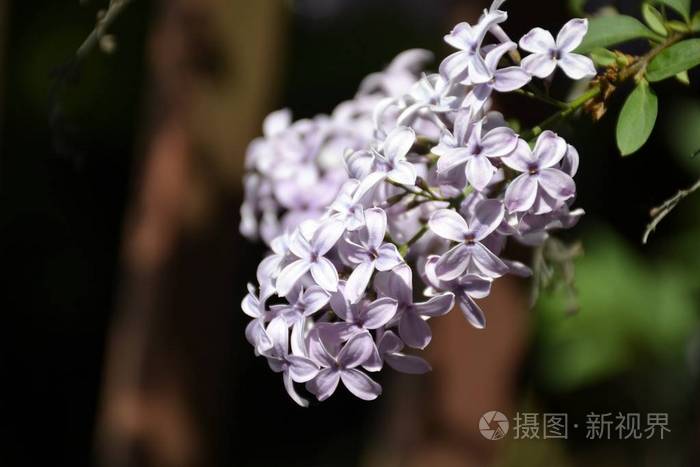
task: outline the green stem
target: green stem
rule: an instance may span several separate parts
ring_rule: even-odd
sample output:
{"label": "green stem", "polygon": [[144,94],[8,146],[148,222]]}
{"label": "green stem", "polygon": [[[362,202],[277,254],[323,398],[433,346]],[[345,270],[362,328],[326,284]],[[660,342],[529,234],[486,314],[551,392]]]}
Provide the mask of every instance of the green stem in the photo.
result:
{"label": "green stem", "polygon": [[529,98],[543,102],[562,109],[567,108],[568,104],[538,92],[522,89],[514,90],[515,94],[521,95]]}
{"label": "green stem", "polygon": [[423,237],[423,236],[428,230],[428,224],[426,223],[421,226],[417,233],[412,237],[405,243],[399,246],[399,252],[403,258],[405,257],[410,247]]}
{"label": "green stem", "polygon": [[133,0],[111,0],[108,8],[103,17],[99,19],[95,27],[77,50],[76,53],[77,62],[83,60],[98,43],[105,34],[109,27],[120,14]]}

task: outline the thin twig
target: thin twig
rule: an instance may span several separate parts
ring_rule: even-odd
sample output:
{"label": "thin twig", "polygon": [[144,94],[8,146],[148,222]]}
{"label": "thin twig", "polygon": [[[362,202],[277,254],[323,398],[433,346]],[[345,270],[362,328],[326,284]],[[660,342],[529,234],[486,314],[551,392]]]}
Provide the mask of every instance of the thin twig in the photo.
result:
{"label": "thin twig", "polygon": [[687,189],[681,190],[675,195],[667,200],[659,206],[651,209],[650,214],[652,218],[651,222],[647,226],[642,238],[642,243],[646,244],[649,236],[656,228],[661,221],[676,207],[678,203],[691,194],[699,189],[700,189],[700,179],[694,185]]}

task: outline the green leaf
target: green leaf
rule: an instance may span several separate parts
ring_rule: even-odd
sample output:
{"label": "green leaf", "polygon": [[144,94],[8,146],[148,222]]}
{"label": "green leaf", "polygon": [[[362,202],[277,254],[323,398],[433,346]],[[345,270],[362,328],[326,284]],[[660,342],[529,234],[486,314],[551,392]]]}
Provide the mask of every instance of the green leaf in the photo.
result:
{"label": "green leaf", "polygon": [[644,38],[653,39],[659,41],[663,38],[648,28],[638,20],[632,17],[623,15],[615,15],[592,18],[589,22],[588,32],[581,44],[575,51],[579,53],[588,53],[593,49],[599,47],[606,47],[628,41],[633,39]]}
{"label": "green leaf", "polygon": [[665,37],[668,33],[664,25],[665,19],[663,15],[654,7],[648,2],[644,2],[642,5],[642,15],[645,21],[650,28],[655,32]]}
{"label": "green leaf", "polygon": [[590,51],[590,56],[594,63],[600,66],[607,67],[616,63],[617,59],[617,55],[613,52],[607,49],[603,48],[596,48]]}
{"label": "green leaf", "polygon": [[622,156],[626,156],[635,152],[642,147],[649,137],[653,129],[656,120],[658,109],[658,100],[656,95],[647,82],[643,80],[636,87],[628,97],[620,113],[617,124],[616,137],[618,147]]}
{"label": "green leaf", "polygon": [[654,0],[659,4],[664,5],[674,10],[678,13],[688,22],[690,15],[690,0]]}
{"label": "green leaf", "polygon": [[692,19],[691,24],[691,30],[694,32],[700,32],[700,11],[696,12]]}
{"label": "green leaf", "polygon": [[660,53],[652,60],[647,69],[646,74],[647,79],[652,82],[664,80],[677,74],[690,69],[700,64],[700,39],[689,39],[673,45]]}
{"label": "green leaf", "polygon": [[568,7],[571,13],[576,16],[585,16],[584,8],[587,0],[568,0]]}
{"label": "green leaf", "polygon": [[690,83],[689,76],[687,70],[682,72],[675,75],[676,80],[685,85],[689,85]]}

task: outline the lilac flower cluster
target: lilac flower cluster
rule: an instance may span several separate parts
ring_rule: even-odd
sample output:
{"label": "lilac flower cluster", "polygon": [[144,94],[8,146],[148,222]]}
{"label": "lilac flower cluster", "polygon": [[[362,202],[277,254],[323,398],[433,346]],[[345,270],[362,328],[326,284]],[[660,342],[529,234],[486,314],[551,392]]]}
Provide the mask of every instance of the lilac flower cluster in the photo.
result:
{"label": "lilac flower cluster", "polygon": [[[384,89],[383,98],[373,99],[371,138],[336,136],[351,128],[334,124],[333,145],[342,139],[349,147],[344,156],[345,181],[336,192],[323,184],[328,174],[313,176],[313,200],[309,200],[306,180],[283,181],[289,158],[307,165],[296,171],[319,168],[318,132],[308,132],[315,149],[287,156],[308,142],[300,136],[301,129],[285,126],[283,114],[273,114],[266,123],[266,136],[249,160],[264,177],[256,179],[257,206],[262,206],[261,185],[268,182],[275,216],[282,205],[294,221],[283,218],[278,235],[270,240],[271,254],[262,261],[257,272],[258,287],[251,285],[241,307],[252,318],[245,336],[274,372],[282,373],[286,391],[300,406],[308,403],[297,391],[299,382],[320,401],[332,395],[340,382],[355,396],[369,401],[381,394],[381,386],[368,375],[387,366],[401,372],[419,374],[431,370],[425,359],[404,352],[404,348],[424,349],[432,339],[428,321],[458,307],[472,327],[483,328],[487,319],[476,301],[488,295],[494,280],[506,274],[530,275],[528,266],[502,257],[508,239],[528,245],[541,244],[552,229],[571,228],[583,212],[570,209],[577,191],[573,180],[579,160],[577,151],[552,131],[542,131],[531,146],[507,125],[502,115],[489,109],[492,92],[510,92],[525,86],[534,77],[547,78],[557,66],[574,80],[596,74],[590,59],[571,53],[587,33],[587,21],[576,19],[564,25],[555,42],[550,33],[535,28],[521,39],[519,48],[533,52],[520,61],[515,53],[517,48],[500,26],[508,17],[496,0],[475,25],[460,22],[444,39],[457,50],[440,64],[439,74],[424,75],[406,87],[405,65],[400,73],[386,72],[367,80]],[[484,44],[488,33],[496,41]],[[363,124],[368,114],[360,111]]]}
{"label": "lilac flower cluster", "polygon": [[327,207],[335,198],[341,186],[348,178],[342,161],[345,149],[359,149],[368,145],[373,135],[372,111],[382,98],[402,96],[416,80],[423,64],[432,58],[431,52],[414,48],[399,54],[384,71],[367,76],[362,82],[355,98],[338,105],[331,115],[322,115],[293,122],[291,113],[287,108],[270,114],[263,122],[263,137],[251,141],[246,154],[245,199],[241,207],[241,220],[240,229],[243,235],[250,239],[260,238],[268,244],[281,233],[296,228],[303,220],[320,218]]}

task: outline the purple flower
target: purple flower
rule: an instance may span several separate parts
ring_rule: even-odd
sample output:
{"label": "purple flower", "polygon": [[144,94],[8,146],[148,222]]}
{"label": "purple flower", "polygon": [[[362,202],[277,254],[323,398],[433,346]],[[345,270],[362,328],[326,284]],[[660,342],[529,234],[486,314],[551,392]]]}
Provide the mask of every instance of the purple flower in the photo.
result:
{"label": "purple flower", "polygon": [[322,367],[317,376],[306,384],[307,389],[315,395],[319,401],[323,401],[332,395],[341,379],[347,389],[356,396],[364,400],[374,400],[381,392],[382,387],[357,368],[370,358],[375,347],[370,333],[362,332],[351,337],[337,353],[333,349],[329,351],[318,334],[311,339],[309,345],[309,353],[312,359]]}
{"label": "purple flower", "polygon": [[484,298],[490,294],[491,281],[476,276],[466,275],[454,280],[446,281],[439,278],[436,270],[436,266],[440,259],[438,255],[431,255],[426,260],[424,272],[424,278],[429,287],[426,293],[429,294],[439,290],[441,291],[448,290],[454,294],[464,316],[471,325],[478,329],[483,329],[485,326],[485,317],[483,312],[474,300]]}
{"label": "purple flower", "polygon": [[292,399],[299,405],[304,407],[308,406],[308,401],[300,397],[293,386],[293,382],[304,383],[309,381],[316,377],[319,371],[318,365],[308,358],[297,355],[290,355],[288,352],[288,329],[284,317],[279,317],[272,320],[268,326],[267,333],[270,337],[273,346],[263,354],[265,356],[272,371],[283,374],[283,380],[285,388]]}
{"label": "purple flower", "polygon": [[534,28],[520,39],[519,45],[523,49],[533,53],[522,60],[521,65],[525,71],[536,77],[545,78],[551,75],[557,66],[569,77],[576,80],[596,75],[596,71],[591,58],[573,52],[581,43],[588,30],[588,21],[584,19],[572,19],[564,25],[559,32],[555,41],[551,33],[541,28]]}
{"label": "purple flower", "polygon": [[319,225],[310,240],[304,235],[301,228],[295,231],[290,240],[289,249],[292,254],[298,258],[290,264],[284,267],[277,278],[276,285],[278,295],[285,296],[289,293],[300,278],[309,271],[315,282],[326,290],[333,291],[337,290],[338,276],[336,268],[324,255],[333,247],[344,232],[343,223],[337,220],[329,219]]}
{"label": "purple flower", "polygon": [[465,22],[457,24],[450,33],[444,37],[445,42],[459,50],[444,59],[440,66],[440,74],[453,81],[462,81],[468,77],[470,82],[474,84],[487,82],[492,78],[480,52],[481,45],[487,32],[492,26],[504,22],[507,18],[507,13],[493,8],[482,16],[477,24],[472,26]]}
{"label": "purple flower", "polygon": [[475,85],[465,101],[463,106],[480,109],[485,105],[493,90],[503,93],[507,92],[511,92],[522,87],[532,79],[529,74],[519,66],[512,66],[498,69],[498,64],[504,54],[516,48],[516,44],[512,42],[507,42],[492,48],[486,55],[484,61],[490,77],[488,81]]}
{"label": "purple flower", "polygon": [[402,112],[397,121],[397,125],[404,125],[412,120],[418,115],[424,115],[430,117],[435,113],[442,113],[451,111],[455,109],[457,97],[449,94],[451,84],[438,74],[433,74],[429,76],[425,76],[413,85],[408,96],[404,97],[410,105]]}
{"label": "purple flower", "polygon": [[292,327],[292,337],[291,344],[293,352],[298,355],[302,355],[306,353],[304,347],[304,338],[303,334],[306,321],[305,318],[310,317],[322,309],[328,302],[330,298],[330,294],[322,288],[318,286],[313,286],[305,290],[301,285],[293,288],[286,297],[288,304],[272,305],[270,308],[276,315],[284,317],[288,325]]}
{"label": "purple flower", "polygon": [[465,273],[486,278],[495,278],[501,276],[507,271],[507,267],[502,261],[480,242],[495,230],[500,224],[504,214],[502,204],[497,200],[487,200],[480,202],[474,211],[474,216],[468,223],[460,214],[449,209],[442,209],[435,212],[431,217],[428,224],[430,228],[436,235],[459,243],[442,255],[436,265],[437,274],[440,279],[448,281],[456,278]]}
{"label": "purple flower", "polygon": [[273,312],[267,310],[266,302],[274,292],[274,288],[270,285],[263,284],[261,287],[260,296],[256,295],[255,287],[249,283],[248,286],[248,293],[242,301],[241,306],[244,313],[254,319],[246,326],[245,335],[249,343],[255,347],[256,354],[262,353],[272,347],[272,342],[265,330],[265,323],[276,316]]}
{"label": "purple flower", "polygon": [[482,191],[487,187],[493,176],[495,168],[488,158],[503,157],[514,150],[518,141],[518,136],[508,127],[495,127],[482,136],[484,120],[474,122],[470,111],[462,111],[456,118],[454,127],[455,133],[444,138],[439,145],[432,149],[432,152],[440,156],[437,165],[438,173],[447,172],[464,164],[466,177],[469,183],[478,191]]}
{"label": "purple flower", "polygon": [[410,267],[404,264],[396,267],[391,271],[379,273],[375,281],[374,286],[381,295],[395,299],[398,303],[397,313],[398,321],[398,331],[401,338],[407,345],[414,348],[423,349],[429,344],[432,334],[429,326],[426,321],[430,317],[442,316],[450,311],[454,305],[454,296],[451,291],[431,297],[427,302],[413,303],[413,296],[412,272]]}
{"label": "purple flower", "polygon": [[382,359],[391,367],[397,371],[410,374],[423,374],[429,372],[431,368],[428,362],[419,357],[405,354],[400,351],[404,348],[404,344],[398,336],[393,332],[389,330],[379,334],[377,346]]}
{"label": "purple flower", "polygon": [[567,151],[567,143],[551,131],[544,131],[539,137],[532,152],[525,141],[520,140],[516,149],[511,155],[502,159],[504,163],[521,174],[511,182],[506,191],[504,200],[507,209],[511,212],[522,212],[530,210],[535,214],[543,214],[555,210],[575,194],[575,183],[569,175],[555,167],[564,156]]}
{"label": "purple flower", "polygon": [[340,250],[342,255],[354,268],[348,279],[345,289],[345,296],[353,303],[360,299],[364,292],[374,270],[387,271],[402,263],[403,259],[393,244],[383,242],[386,231],[387,220],[385,212],[380,207],[364,210],[365,220],[365,228],[341,244]]}

